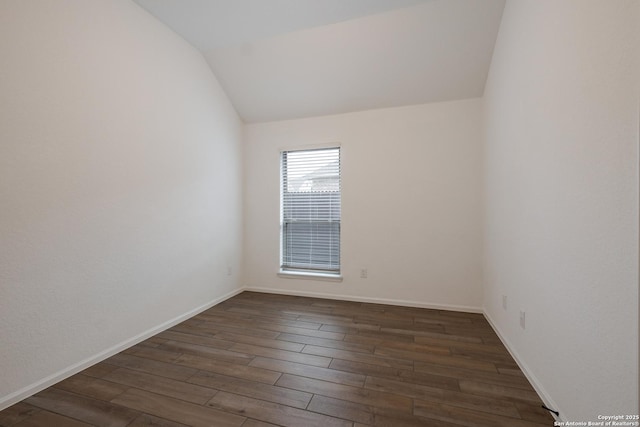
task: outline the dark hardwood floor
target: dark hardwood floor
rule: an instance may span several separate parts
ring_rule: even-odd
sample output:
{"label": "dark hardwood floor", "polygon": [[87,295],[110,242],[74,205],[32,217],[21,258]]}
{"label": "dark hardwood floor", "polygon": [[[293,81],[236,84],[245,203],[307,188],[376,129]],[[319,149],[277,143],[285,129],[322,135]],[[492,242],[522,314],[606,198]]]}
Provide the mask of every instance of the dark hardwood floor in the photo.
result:
{"label": "dark hardwood floor", "polygon": [[554,420],[541,406],[541,401],[482,315],[465,313],[245,292],[0,412],[0,427],[147,426],[181,427],[186,426],[367,426],[502,426],[506,427],[551,426]]}

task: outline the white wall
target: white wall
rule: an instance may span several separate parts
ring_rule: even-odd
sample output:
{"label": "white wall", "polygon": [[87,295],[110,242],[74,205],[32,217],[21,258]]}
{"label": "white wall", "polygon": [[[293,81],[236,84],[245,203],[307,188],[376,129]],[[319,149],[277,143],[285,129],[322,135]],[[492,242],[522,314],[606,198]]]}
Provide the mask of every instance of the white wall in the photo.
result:
{"label": "white wall", "polygon": [[[481,291],[480,193],[481,161],[480,126],[481,100],[475,99],[462,101],[369,111],[332,116],[248,125],[245,130],[244,168],[245,176],[244,284],[249,287],[296,294],[305,294],[458,309],[477,310],[481,307]],[[340,283],[278,277],[279,259],[279,150],[338,142],[342,147],[342,263],[344,280]],[[360,268],[368,268],[368,279],[360,279]]]}
{"label": "white wall", "polygon": [[[486,312],[549,403],[556,406],[564,420],[597,422],[597,415],[638,414],[638,110],[640,71],[638,64],[640,1],[517,0],[506,4],[485,93],[485,194],[486,200],[484,305]],[[519,310],[526,310],[526,329],[521,329],[518,322]],[[508,310],[501,308],[501,295],[508,295]]]}
{"label": "white wall", "polygon": [[0,289],[0,408],[135,340],[137,336],[213,302],[238,288],[237,275],[227,276],[227,263],[238,273],[241,248],[241,123],[200,53],[129,0],[73,0],[39,1],[5,0],[0,5]]}

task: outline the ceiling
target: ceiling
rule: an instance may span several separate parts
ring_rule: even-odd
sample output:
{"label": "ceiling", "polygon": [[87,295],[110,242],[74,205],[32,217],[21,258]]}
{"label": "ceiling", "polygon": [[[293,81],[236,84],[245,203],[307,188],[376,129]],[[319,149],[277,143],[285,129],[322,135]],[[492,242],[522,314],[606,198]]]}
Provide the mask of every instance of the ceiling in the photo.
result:
{"label": "ceiling", "polygon": [[505,0],[134,0],[187,40],[202,52],[243,120],[248,123],[332,114],[371,109],[470,98],[482,96]]}

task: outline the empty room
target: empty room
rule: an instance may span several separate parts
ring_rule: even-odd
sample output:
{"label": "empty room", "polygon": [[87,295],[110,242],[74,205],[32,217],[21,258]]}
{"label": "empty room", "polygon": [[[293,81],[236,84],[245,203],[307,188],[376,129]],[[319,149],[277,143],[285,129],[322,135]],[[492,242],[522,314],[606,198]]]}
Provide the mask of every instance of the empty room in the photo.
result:
{"label": "empty room", "polygon": [[639,292],[640,0],[0,0],[0,427],[369,426],[639,426]]}

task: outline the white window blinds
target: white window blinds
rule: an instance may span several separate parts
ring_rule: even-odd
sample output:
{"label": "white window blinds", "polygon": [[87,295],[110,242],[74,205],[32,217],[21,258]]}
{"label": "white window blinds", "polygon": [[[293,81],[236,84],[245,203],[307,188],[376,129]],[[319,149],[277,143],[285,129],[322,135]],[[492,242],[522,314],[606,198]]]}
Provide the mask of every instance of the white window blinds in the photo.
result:
{"label": "white window blinds", "polygon": [[281,269],[334,273],[340,273],[340,228],[341,206],[340,179],[340,148],[335,148],[295,151],[283,151],[281,157],[282,185],[281,230],[282,252]]}

